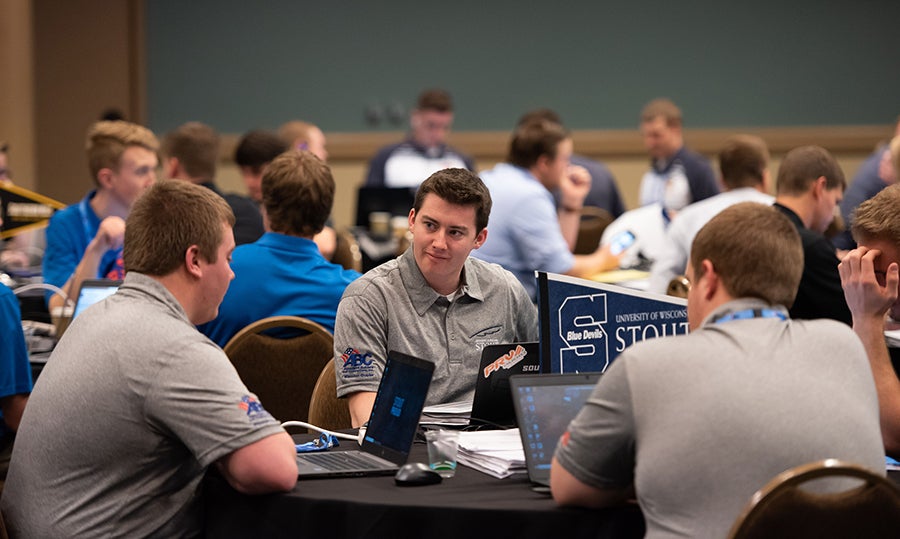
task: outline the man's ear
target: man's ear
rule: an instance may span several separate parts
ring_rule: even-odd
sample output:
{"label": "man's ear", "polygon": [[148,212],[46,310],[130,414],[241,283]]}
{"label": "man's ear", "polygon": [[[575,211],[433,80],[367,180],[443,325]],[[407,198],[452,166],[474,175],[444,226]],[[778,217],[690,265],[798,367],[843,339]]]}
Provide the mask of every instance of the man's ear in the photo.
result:
{"label": "man's ear", "polygon": [[408,217],[408,226],[410,230],[412,230],[414,226],[415,220],[415,208],[411,208]]}
{"label": "man's ear", "polygon": [[721,285],[720,279],[712,263],[709,259],[705,259],[701,262],[701,266],[703,269],[703,276],[700,280],[700,283],[695,283],[694,287],[699,284],[702,288],[702,296],[705,300],[709,300],[713,298]]}
{"label": "man's ear", "polygon": [[819,199],[827,189],[827,180],[825,176],[819,176],[813,183],[813,189],[812,191],[815,199]]}
{"label": "man's ear", "polygon": [[109,168],[105,167],[99,170],[97,174],[97,182],[99,186],[105,189],[108,189],[112,187],[112,178],[114,174],[113,170]]}
{"label": "man's ear", "polygon": [[487,238],[488,234],[488,229],[484,228],[478,234],[475,239],[474,245],[474,249],[478,249],[483,245]]}
{"label": "man's ear", "polygon": [[198,245],[192,245],[185,251],[185,267],[188,273],[198,279],[202,277],[203,271],[201,264],[199,249]]}
{"label": "man's ear", "polygon": [[165,161],[164,168],[163,166],[166,179],[174,179],[178,177],[178,173],[180,166],[180,162],[178,158],[174,157],[170,157]]}

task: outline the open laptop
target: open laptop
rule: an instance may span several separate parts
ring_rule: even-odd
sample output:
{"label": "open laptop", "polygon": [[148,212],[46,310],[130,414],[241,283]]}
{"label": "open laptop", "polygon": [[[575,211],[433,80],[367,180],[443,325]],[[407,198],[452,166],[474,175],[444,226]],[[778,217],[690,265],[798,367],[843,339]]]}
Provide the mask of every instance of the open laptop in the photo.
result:
{"label": "open laptop", "polygon": [[520,343],[489,345],[482,350],[481,362],[476,381],[470,424],[493,424],[499,426],[514,426],[516,421],[509,381],[510,375],[523,374],[536,374],[541,372],[541,364],[539,356],[539,346],[537,342],[525,342]]}
{"label": "open laptop", "polygon": [[72,316],[72,320],[89,307],[115,293],[122,282],[121,280],[101,279],[90,279],[83,281],[79,290]]}
{"label": "open laptop", "polygon": [[390,350],[360,449],[355,450],[297,454],[297,461],[299,478],[313,478],[382,475],[392,474],[407,461],[430,384],[434,368],[433,363]]}
{"label": "open laptop", "polygon": [[534,483],[541,486],[535,489],[548,492],[551,462],[559,439],[590,396],[601,375],[600,373],[576,373],[572,374],[544,374],[527,376],[519,375],[509,378],[513,394],[513,403],[522,441],[529,478]]}

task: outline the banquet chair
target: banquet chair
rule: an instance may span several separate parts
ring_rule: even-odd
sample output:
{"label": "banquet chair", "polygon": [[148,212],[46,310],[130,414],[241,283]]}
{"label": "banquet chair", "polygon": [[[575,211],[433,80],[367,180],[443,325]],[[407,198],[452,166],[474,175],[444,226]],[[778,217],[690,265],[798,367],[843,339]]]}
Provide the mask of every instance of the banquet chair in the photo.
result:
{"label": "banquet chair", "polygon": [[598,248],[603,232],[609,224],[615,220],[614,216],[608,211],[601,208],[590,206],[584,206],[581,211],[581,220],[575,246],[573,250],[574,254],[582,255],[591,254]]}
{"label": "banquet chair", "polygon": [[352,427],[348,405],[346,399],[337,398],[336,393],[335,361],[329,361],[322,370],[313,390],[309,405],[309,423],[328,430],[335,430],[348,429]]}
{"label": "banquet chair", "polygon": [[336,239],[335,250],[331,261],[336,264],[340,265],[346,269],[351,269],[362,273],[362,255],[360,249],[356,240],[349,231],[345,230],[336,234]]}
{"label": "banquet chair", "polygon": [[[798,466],[779,474],[756,493],[735,522],[729,535],[729,539],[786,538],[802,539],[809,538],[880,538],[900,536],[900,489],[889,480],[859,465],[835,459],[827,459]],[[839,478],[850,487],[844,490],[819,493],[801,488],[807,482],[825,478]]]}
{"label": "banquet chair", "polygon": [[[306,318],[291,316],[274,316],[250,324],[235,335],[223,348],[247,388],[257,396],[266,410],[280,421],[307,421],[311,394],[322,369],[333,358],[333,337],[324,327]],[[271,330],[292,331],[286,338],[271,335]]]}

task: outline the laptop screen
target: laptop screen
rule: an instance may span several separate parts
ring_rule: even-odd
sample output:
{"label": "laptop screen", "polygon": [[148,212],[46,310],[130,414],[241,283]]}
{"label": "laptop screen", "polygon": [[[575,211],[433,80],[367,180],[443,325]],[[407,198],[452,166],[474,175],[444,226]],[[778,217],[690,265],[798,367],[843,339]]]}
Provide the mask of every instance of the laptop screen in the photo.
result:
{"label": "laptop screen", "polygon": [[590,396],[600,376],[600,373],[580,373],[576,374],[546,374],[526,376],[518,375],[510,378],[513,391],[515,409],[530,477],[533,481],[540,482],[548,478],[552,459],[559,439]]}
{"label": "laptop screen", "polygon": [[432,363],[397,352],[390,351],[388,357],[366,431],[364,442],[366,451],[371,452],[395,462],[402,456],[402,463],[406,460],[428,392],[434,367]]}
{"label": "laptop screen", "polygon": [[116,292],[121,282],[117,280],[100,279],[94,280],[84,280],[80,288],[72,317],[73,319],[86,309]]}

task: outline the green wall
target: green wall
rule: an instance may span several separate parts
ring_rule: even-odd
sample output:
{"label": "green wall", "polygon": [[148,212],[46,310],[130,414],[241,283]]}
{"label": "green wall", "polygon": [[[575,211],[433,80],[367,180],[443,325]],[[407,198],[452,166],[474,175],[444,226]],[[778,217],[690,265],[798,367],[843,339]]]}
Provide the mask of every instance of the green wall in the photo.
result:
{"label": "green wall", "polygon": [[544,106],[556,109],[571,129],[634,128],[641,105],[655,96],[669,96],[683,108],[687,127],[890,124],[900,112],[899,1],[863,0],[853,2],[769,0],[736,3],[721,1],[543,2],[483,0],[479,2],[345,1],[146,0],[149,124],[160,133],[188,120],[202,120],[225,132],[242,132],[255,127],[276,127],[285,120],[299,118],[315,122],[327,132],[402,129],[387,118],[374,128],[365,122],[366,107],[407,109],[423,87],[446,87],[456,99],[456,130],[506,130],[527,109]]}

